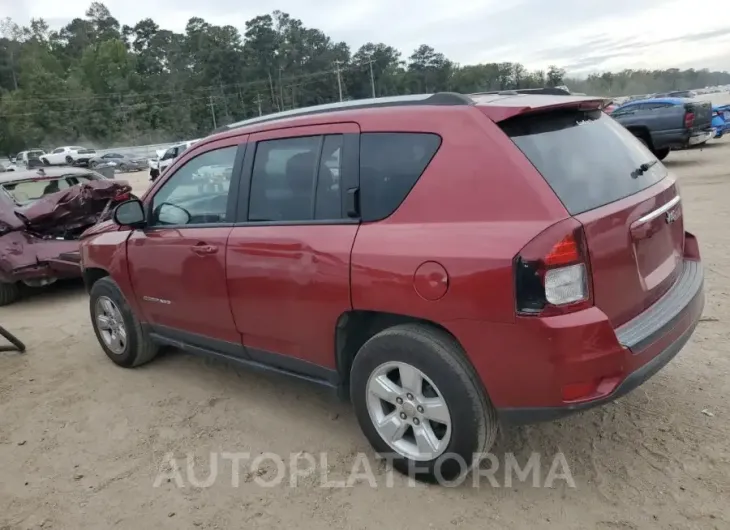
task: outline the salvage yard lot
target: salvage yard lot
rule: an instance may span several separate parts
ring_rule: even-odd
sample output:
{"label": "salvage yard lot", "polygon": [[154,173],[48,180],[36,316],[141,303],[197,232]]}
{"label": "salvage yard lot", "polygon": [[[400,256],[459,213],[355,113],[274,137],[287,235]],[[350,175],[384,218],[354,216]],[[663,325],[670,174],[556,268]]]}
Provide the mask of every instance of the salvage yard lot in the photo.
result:
{"label": "salvage yard lot", "polygon": [[[504,429],[493,452],[502,462],[507,451],[524,464],[533,451],[542,454],[543,484],[553,455],[562,450],[575,483],[575,489],[558,480],[554,488],[534,488],[531,480],[495,489],[485,480],[475,489],[470,480],[456,488],[413,486],[396,475],[393,489],[386,488],[385,471],[375,466],[377,489],[364,482],[349,488],[322,488],[319,475],[300,480],[297,488],[290,487],[288,475],[277,487],[261,487],[243,470],[239,487],[231,487],[230,460],[219,461],[219,479],[207,488],[176,487],[174,481],[152,486],[166,454],[173,451],[185,468],[185,455],[192,452],[203,460],[195,469],[200,481],[208,475],[210,452],[278,453],[287,462],[292,452],[327,453],[329,480],[345,480],[359,451],[372,455],[349,406],[335,401],[324,391],[301,382],[244,371],[173,352],[135,371],[118,368],[103,355],[89,323],[87,297],[80,283],[61,284],[0,311],[0,322],[28,344],[27,354],[0,353],[0,529],[61,528],[127,529],[168,528],[353,528],[410,529],[466,527],[497,529],[545,528],[568,529],[724,529],[730,527],[727,500],[730,496],[730,315],[730,138],[700,149],[670,154],[665,164],[680,178],[687,229],[699,236],[706,275],[706,308],[695,335],[678,357],[648,383],[617,402],[555,423]],[[139,193],[147,185],[145,172],[127,176]],[[254,476],[274,476],[277,470],[270,460]],[[504,473],[494,475],[504,485]]]}

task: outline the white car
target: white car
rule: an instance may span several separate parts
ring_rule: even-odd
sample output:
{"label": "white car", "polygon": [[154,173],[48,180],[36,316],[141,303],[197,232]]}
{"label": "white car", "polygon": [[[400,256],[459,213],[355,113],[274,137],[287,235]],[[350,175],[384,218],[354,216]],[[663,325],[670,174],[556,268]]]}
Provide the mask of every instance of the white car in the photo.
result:
{"label": "white car", "polygon": [[50,153],[40,156],[41,161],[46,165],[59,165],[85,163],[96,155],[96,151],[94,149],[90,149],[80,146],[62,146],[55,149]]}
{"label": "white car", "polygon": [[163,171],[173,163],[175,159],[197,142],[200,140],[198,139],[193,140],[174,145],[169,148],[160,156],[158,151],[158,159],[149,161],[150,171],[150,175],[153,180],[157,178]]}
{"label": "white car", "polygon": [[28,166],[29,159],[39,159],[46,154],[45,151],[39,148],[36,148],[28,150],[19,152],[15,158],[15,163],[19,166],[24,167]]}

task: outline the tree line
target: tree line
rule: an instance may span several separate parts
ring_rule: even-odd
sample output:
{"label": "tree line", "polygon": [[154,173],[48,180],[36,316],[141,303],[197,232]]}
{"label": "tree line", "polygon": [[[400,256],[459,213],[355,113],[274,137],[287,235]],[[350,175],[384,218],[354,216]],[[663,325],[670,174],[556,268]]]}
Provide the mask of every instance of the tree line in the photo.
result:
{"label": "tree line", "polygon": [[95,146],[136,145],[200,137],[227,123],[276,111],[348,99],[441,91],[472,92],[566,85],[575,91],[607,96],[686,89],[730,83],[730,73],[701,70],[628,70],[592,75],[585,79],[567,79],[565,71],[557,66],[531,71],[515,62],[458,65],[425,43],[406,57],[386,43],[368,43],[353,52],[346,43],[334,41],[321,30],[305,27],[302,22],[279,10],[247,21],[243,33],[231,26],[216,26],[196,17],[189,20],[182,34],[166,30],[147,17],[133,26],[121,25],[103,3],[93,2],[82,18],[77,18],[58,30],[51,30],[43,19],[34,19],[24,27],[7,18],[0,22],[0,153],[11,153],[26,148],[85,142]]}

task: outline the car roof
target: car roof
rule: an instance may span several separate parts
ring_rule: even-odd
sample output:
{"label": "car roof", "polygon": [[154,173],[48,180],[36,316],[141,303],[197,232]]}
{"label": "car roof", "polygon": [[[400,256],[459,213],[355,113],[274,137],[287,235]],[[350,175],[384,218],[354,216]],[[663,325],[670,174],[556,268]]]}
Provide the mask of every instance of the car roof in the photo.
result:
{"label": "car roof", "polygon": [[83,175],[87,175],[94,172],[87,169],[67,167],[55,168],[42,168],[42,174],[40,169],[15,171],[11,172],[0,173],[0,184],[8,182],[41,178],[58,178],[66,176]]}
{"label": "car roof", "polygon": [[229,125],[226,131],[216,133],[204,139],[206,144],[214,140],[280,127],[282,123],[294,121],[299,125],[320,123],[322,117],[337,112],[337,121],[345,121],[353,119],[365,112],[378,112],[385,108],[410,109],[414,112],[423,112],[423,108],[446,107],[480,107],[493,121],[500,121],[519,114],[543,108],[566,106],[576,106],[583,103],[591,103],[597,107],[606,103],[606,98],[571,95],[525,94],[512,91],[494,93],[482,93],[467,95],[448,92],[362,99],[307,107],[280,112],[241,121]]}

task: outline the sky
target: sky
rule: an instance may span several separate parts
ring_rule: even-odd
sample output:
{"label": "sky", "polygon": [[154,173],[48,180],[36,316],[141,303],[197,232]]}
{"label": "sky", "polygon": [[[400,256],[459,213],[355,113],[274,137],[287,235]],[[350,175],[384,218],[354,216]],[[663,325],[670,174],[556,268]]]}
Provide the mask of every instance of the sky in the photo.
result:
{"label": "sky", "polygon": [[[706,68],[730,71],[730,0],[554,0],[280,0],[273,2],[245,0],[108,0],[104,3],[122,24],[134,25],[140,19],[150,17],[165,29],[182,31],[190,17],[196,16],[214,24],[235,26],[243,32],[246,20],[277,9],[303,21],[306,26],[321,29],[334,40],[348,42],[353,52],[365,42],[383,42],[399,49],[406,58],[419,44],[429,44],[452,60],[463,65],[484,62],[519,62],[531,69],[546,69],[549,64],[555,64],[576,75],[627,68]],[[82,17],[91,0],[0,0],[0,19],[10,15],[17,23],[27,24],[31,17],[44,17],[54,29],[77,17]]]}

